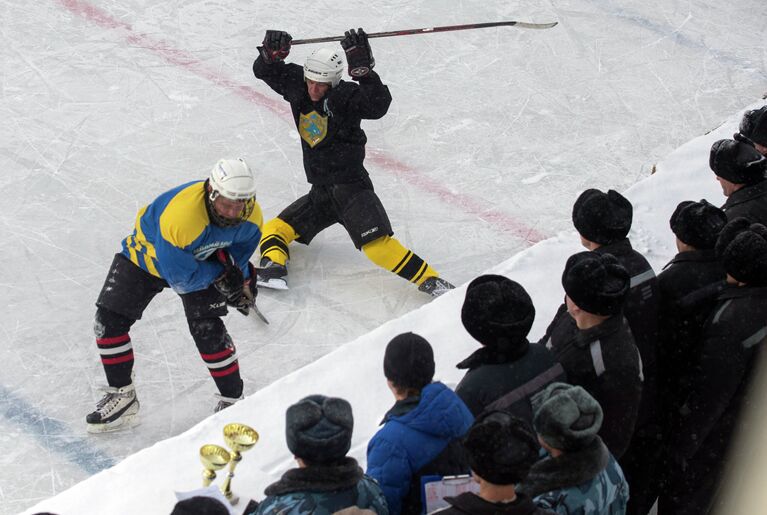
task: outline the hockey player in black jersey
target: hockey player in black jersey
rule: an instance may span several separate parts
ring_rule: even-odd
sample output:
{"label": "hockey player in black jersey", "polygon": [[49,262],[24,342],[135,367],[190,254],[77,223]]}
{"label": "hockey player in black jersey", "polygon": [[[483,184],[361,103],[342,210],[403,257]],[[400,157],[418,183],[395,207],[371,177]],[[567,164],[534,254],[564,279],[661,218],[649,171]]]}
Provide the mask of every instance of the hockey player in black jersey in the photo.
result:
{"label": "hockey player in black jersey", "polygon": [[366,33],[361,29],[346,32],[341,44],[346,56],[349,74],[356,83],[341,80],[344,67],[343,52],[330,48],[319,48],[308,57],[303,67],[283,62],[289,53],[292,39],[288,32],[268,30],[253,66],[253,74],[289,102],[302,145],[304,169],[311,187],[309,192],[292,203],[275,218],[265,224],[260,247],[261,259],[257,285],[287,290],[287,267],[290,243],[294,241],[308,245],[319,232],[336,223],[343,224],[354,244],[374,263],[417,285],[420,290],[437,297],[454,286],[442,279],[430,265],[395,239],[387,214],[363,165],[367,138],[360,126],[361,119],[378,119],[385,115],[391,102],[389,90],[373,70],[375,63]]}

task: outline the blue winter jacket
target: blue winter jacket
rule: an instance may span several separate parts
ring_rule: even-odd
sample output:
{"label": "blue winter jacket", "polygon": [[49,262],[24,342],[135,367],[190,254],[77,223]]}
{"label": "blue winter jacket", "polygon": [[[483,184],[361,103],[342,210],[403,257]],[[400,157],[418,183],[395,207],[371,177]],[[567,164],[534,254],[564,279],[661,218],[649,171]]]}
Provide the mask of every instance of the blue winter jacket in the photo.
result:
{"label": "blue winter jacket", "polygon": [[398,416],[396,408],[386,415],[383,426],[369,442],[367,452],[367,474],[376,479],[382,488],[392,515],[400,515],[402,508],[402,501],[409,491],[413,475],[423,467],[433,461],[448,445],[451,441],[462,436],[467,432],[473,421],[473,416],[461,399],[445,385],[439,382],[434,382],[423,388],[420,399],[413,409]]}

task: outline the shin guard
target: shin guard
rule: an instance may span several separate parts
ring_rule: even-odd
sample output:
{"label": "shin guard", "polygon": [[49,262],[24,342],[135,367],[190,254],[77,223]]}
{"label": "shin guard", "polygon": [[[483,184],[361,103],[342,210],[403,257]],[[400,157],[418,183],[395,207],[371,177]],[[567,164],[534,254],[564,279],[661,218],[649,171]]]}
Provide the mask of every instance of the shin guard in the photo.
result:
{"label": "shin guard", "polygon": [[237,352],[231,338],[228,334],[222,320],[218,318],[209,318],[207,319],[197,319],[189,320],[190,330],[199,352],[219,390],[222,396],[238,398],[242,395],[243,383],[240,376]]}
{"label": "shin guard", "polygon": [[134,362],[134,357],[131,340],[128,331],[134,321],[104,308],[98,307],[94,324],[94,332],[96,336],[96,343],[109,385],[116,388],[120,388],[131,384],[131,374]]}

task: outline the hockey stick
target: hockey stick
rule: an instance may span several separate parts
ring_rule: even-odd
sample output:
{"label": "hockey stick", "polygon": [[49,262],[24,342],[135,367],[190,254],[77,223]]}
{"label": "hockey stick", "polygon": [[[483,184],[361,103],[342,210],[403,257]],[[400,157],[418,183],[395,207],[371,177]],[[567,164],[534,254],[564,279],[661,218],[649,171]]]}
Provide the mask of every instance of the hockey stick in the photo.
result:
{"label": "hockey stick", "polygon": [[270,325],[268,320],[259,309],[256,304],[256,299],[248,292],[246,296],[249,302],[248,307],[248,311],[246,312],[242,310],[240,312],[246,315],[254,314],[265,324]]}
{"label": "hockey stick", "polygon": [[[432,33],[441,32],[486,28],[504,26],[515,26],[520,28],[539,29],[545,29],[555,27],[559,22],[541,23],[532,23],[513,21],[504,21],[502,22],[493,22],[446,26],[411,29],[384,32],[368,33],[368,38],[378,38]],[[305,39],[295,39],[291,41],[291,45],[296,45],[340,41],[344,39],[344,36],[330,36],[326,37]]]}

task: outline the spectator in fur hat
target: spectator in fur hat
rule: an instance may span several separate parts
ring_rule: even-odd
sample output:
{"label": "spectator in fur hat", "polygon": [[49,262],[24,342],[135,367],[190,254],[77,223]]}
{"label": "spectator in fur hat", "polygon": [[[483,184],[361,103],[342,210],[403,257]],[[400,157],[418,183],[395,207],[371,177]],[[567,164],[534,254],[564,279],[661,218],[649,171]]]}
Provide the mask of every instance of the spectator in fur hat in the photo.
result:
{"label": "spectator in fur hat", "polygon": [[720,232],[727,222],[726,213],[704,200],[698,202],[684,201],[678,204],[670,219],[670,227],[675,237],[678,252],[658,276],[661,295],[659,362],[663,365],[660,369],[659,398],[663,400],[662,414],[665,420],[677,411],[686,397],[695,361],[694,357],[699,355],[702,328],[716,301],[717,294],[724,288],[726,275],[722,264],[716,255],[714,248]]}
{"label": "spectator in fur hat", "polygon": [[715,306],[704,328],[700,359],[688,398],[681,410],[681,419],[674,432],[676,436],[670,447],[672,459],[669,475],[672,480],[659,500],[659,506],[663,512],[679,514],[707,513],[712,506],[713,496],[729,457],[729,450],[742,408],[749,400],[750,383],[767,338],[767,227],[742,218],[737,218],[730,221],[721,231],[716,247],[726,270],[728,286],[719,295]]}
{"label": "spectator in fur hat", "polygon": [[767,104],[759,109],[750,110],[745,112],[740,124],[739,131],[733,138],[741,141],[744,139],[751,143],[759,153],[767,157]]}
{"label": "spectator in fur hat", "polygon": [[709,159],[710,166],[721,186],[723,194],[727,199],[722,208],[725,212],[729,221],[738,217],[748,217],[751,221],[767,225],[767,181],[765,180],[767,171],[767,159],[756,150],[752,144],[734,140],[724,139],[715,142],[711,147]]}
{"label": "spectator in fur hat", "polygon": [[563,383],[554,383],[535,396],[534,403],[536,407],[534,426],[540,443],[548,455],[533,465],[516,491],[532,497],[537,505],[563,515],[578,513],[586,515],[624,514],[629,494],[629,488],[620,467],[598,435],[603,419],[602,409],[597,401],[583,388]]}
{"label": "spectator in fur hat", "polygon": [[[633,248],[628,236],[633,218],[633,209],[629,200],[616,191],[603,192],[594,188],[583,192],[575,202],[572,215],[574,225],[579,233],[583,247],[599,254],[612,254],[630,275],[630,289],[623,308],[623,312],[641,357],[643,377],[643,392],[636,423],[636,431],[630,448],[618,449],[608,436],[604,440],[619,460],[627,477],[633,476],[633,483],[639,483],[639,476],[645,476],[655,468],[655,454],[659,453],[657,443],[660,436],[656,388],[658,363],[657,358],[659,296],[657,278],[648,260]],[[575,337],[576,331],[573,320],[567,314],[567,307],[563,304],[550,324],[542,341],[549,347],[563,346]],[[607,416],[607,426],[611,425],[610,407],[603,405]],[[636,500],[639,495],[631,495]]]}
{"label": "spectator in fur hat", "polygon": [[276,482],[268,486],[265,491],[266,498],[259,504],[250,503],[245,515],[261,515],[292,512],[311,513],[332,513],[350,507],[373,510],[377,513],[389,513],[383,493],[375,480],[363,473],[356,460],[345,455],[350,449],[353,426],[353,418],[351,406],[346,400],[322,395],[311,395],[290,406],[286,413],[286,437],[288,448],[294,454],[299,468],[290,469]]}
{"label": "spectator in fur hat", "polygon": [[[670,218],[670,227],[676,238],[676,245],[679,252],[658,277],[660,294],[658,354],[658,398],[657,419],[661,432],[660,439],[667,441],[672,434],[678,411],[687,397],[699,354],[704,324],[714,306],[718,292],[724,287],[725,272],[713,249],[719,233],[726,223],[726,216],[723,211],[705,201],[684,201],[679,204]],[[661,484],[661,473],[664,448],[657,440],[646,439],[646,445],[640,445],[635,453],[632,448],[620,459],[624,472],[631,486],[631,495],[626,512],[630,515],[648,513],[658,497]]]}
{"label": "spectator in fur hat", "polygon": [[479,494],[468,492],[452,497],[444,498],[451,506],[434,512],[444,515],[498,515],[502,514],[519,515],[550,515],[554,512],[536,507],[531,498],[516,491],[516,485],[526,477],[530,468],[538,459],[540,446],[528,423],[511,415],[507,411],[497,410],[486,412],[476,419],[463,441],[471,468],[473,478],[480,486]]}
{"label": "spectator in fur hat", "polygon": [[[673,435],[678,416],[679,410],[689,394],[703,339],[703,328],[717,301],[717,296],[726,285],[724,268],[714,249],[718,237],[727,220],[725,212],[702,199],[698,202],[684,201],[679,204],[670,218],[670,227],[675,236],[678,253],[664,268],[658,277],[661,295],[659,354],[659,392],[661,420],[664,441],[668,441]],[[653,493],[647,496],[647,503],[651,505],[657,495],[659,483],[651,480],[653,484],[650,488]],[[629,505],[636,503],[634,482],[632,485],[632,498]],[[652,474],[655,479],[659,474]]]}
{"label": "spectator in fur hat", "polygon": [[435,368],[433,349],[428,341],[415,333],[404,333],[393,338],[386,347],[383,367],[388,386],[397,402],[384,416],[383,426],[370,440],[367,451],[368,474],[378,481],[386,497],[391,514],[417,514],[422,512],[421,491],[421,477],[427,475],[454,475],[469,472],[459,441],[473,423],[473,416],[461,399],[442,382],[432,382]]}
{"label": "spectator in fur hat", "polygon": [[[654,370],[655,362],[655,342],[657,338],[657,316],[658,303],[657,280],[651,266],[643,256],[633,248],[628,237],[633,218],[633,208],[630,202],[618,192],[610,190],[606,193],[596,189],[590,189],[583,192],[574,203],[572,214],[573,223],[580,236],[582,245],[588,250],[603,254],[612,254],[630,275],[630,293],[625,306],[624,313],[635,337],[646,369]],[[566,306],[562,303],[541,341],[548,347],[556,346],[574,336],[575,329],[572,319],[567,316]]]}
{"label": "spectator in fur hat", "polygon": [[612,255],[593,252],[582,252],[569,257],[562,276],[562,282],[566,295],[566,314],[573,319],[575,327],[574,334],[566,340],[556,342],[552,347],[556,358],[562,365],[570,382],[583,387],[602,405],[605,420],[601,430],[601,437],[614,455],[620,459],[629,445],[637,418],[642,389],[639,354],[627,322],[623,315],[623,307],[629,292],[629,274]]}
{"label": "spectator in fur hat", "polygon": [[505,277],[497,275],[483,275],[473,280],[468,286],[461,312],[461,319],[465,330],[483,346],[458,364],[456,368],[468,370],[455,390],[475,416],[489,409],[504,409],[532,423],[532,410],[529,399],[535,393],[551,382],[565,380],[564,369],[555,360],[551,351],[542,345],[529,343],[527,336],[533,323],[535,311],[531,298],[520,284]]}
{"label": "spectator in fur hat", "polygon": [[722,259],[727,275],[727,283],[740,286],[747,285],[759,287],[767,286],[767,248],[764,243],[767,238],[767,229],[764,224],[754,223],[744,218],[736,218],[728,223],[723,229],[717,242],[716,251]]}
{"label": "spectator in fur hat", "polygon": [[[648,261],[632,247],[628,235],[633,219],[633,208],[629,200],[613,189],[605,193],[595,189],[590,189],[583,192],[575,202],[572,215],[574,226],[580,235],[582,245],[588,250],[603,254],[612,254],[630,275],[630,291],[624,307],[624,313],[639,348],[649,386],[653,387],[649,380],[653,377],[655,369],[655,345],[657,338],[658,296],[656,276]],[[558,334],[552,330],[551,338],[556,339]],[[560,332],[559,336],[570,336]]]}

